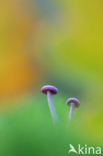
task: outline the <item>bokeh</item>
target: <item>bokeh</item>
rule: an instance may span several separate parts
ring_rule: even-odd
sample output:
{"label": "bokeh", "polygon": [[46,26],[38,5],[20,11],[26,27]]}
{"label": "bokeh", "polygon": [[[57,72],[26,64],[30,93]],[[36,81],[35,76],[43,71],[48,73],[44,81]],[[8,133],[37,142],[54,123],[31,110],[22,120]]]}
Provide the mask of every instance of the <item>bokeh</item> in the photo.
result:
{"label": "bokeh", "polygon": [[[20,155],[25,156],[41,155],[58,156],[68,156],[69,144],[73,144],[77,148],[79,143],[83,146],[88,145],[88,147],[99,147],[103,148],[103,0],[88,0],[77,0],[61,0],[57,1],[51,0],[1,0],[0,3],[0,156],[16,156]],[[60,120],[60,125],[55,127],[53,124],[47,101],[47,97],[40,92],[42,85],[52,85],[58,88],[58,94],[52,97]],[[68,121],[68,117],[70,108],[66,106],[66,100],[71,97],[76,97],[80,102],[80,107],[74,111],[74,118],[71,124]]]}

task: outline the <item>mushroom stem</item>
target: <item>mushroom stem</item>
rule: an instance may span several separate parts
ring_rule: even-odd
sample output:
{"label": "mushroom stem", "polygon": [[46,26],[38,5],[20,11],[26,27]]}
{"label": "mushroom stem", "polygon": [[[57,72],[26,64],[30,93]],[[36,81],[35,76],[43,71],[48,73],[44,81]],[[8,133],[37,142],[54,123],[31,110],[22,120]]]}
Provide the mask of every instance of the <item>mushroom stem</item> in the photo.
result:
{"label": "mushroom stem", "polygon": [[47,97],[48,103],[52,117],[53,122],[55,122],[59,121],[56,111],[56,109],[55,109],[52,97],[52,93],[49,91],[47,91]]}
{"label": "mushroom stem", "polygon": [[74,102],[71,102],[70,111],[69,115],[69,119],[70,121],[73,117],[75,106]]}

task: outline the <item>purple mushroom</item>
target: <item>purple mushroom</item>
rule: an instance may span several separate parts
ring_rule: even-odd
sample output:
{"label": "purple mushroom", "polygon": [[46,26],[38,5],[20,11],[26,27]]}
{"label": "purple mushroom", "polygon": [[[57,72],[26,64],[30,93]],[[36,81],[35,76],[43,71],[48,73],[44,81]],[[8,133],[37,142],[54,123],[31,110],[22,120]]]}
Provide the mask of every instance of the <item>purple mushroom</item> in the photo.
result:
{"label": "purple mushroom", "polygon": [[66,103],[70,108],[69,120],[71,120],[73,116],[74,110],[74,109],[79,107],[80,106],[80,102],[75,98],[69,98],[66,102]]}
{"label": "purple mushroom", "polygon": [[48,106],[49,104],[50,111],[52,116],[53,122],[59,121],[56,111],[55,107],[53,102],[52,95],[54,95],[58,93],[58,89],[53,86],[47,85],[45,87],[44,85],[41,89],[41,91],[43,94],[47,94]]}

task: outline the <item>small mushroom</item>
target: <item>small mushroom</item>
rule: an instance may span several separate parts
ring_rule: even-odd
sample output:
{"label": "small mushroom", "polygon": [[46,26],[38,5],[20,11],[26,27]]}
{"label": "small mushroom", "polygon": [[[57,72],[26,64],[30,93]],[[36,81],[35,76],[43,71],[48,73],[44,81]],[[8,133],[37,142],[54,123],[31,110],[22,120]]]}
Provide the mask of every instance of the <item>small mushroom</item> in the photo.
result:
{"label": "small mushroom", "polygon": [[43,94],[47,94],[47,97],[48,103],[52,117],[53,122],[57,122],[56,121],[58,122],[59,121],[56,111],[55,107],[53,102],[52,95],[54,95],[58,93],[58,89],[56,87],[49,85],[45,85],[47,86],[43,86],[41,89],[41,91]]}
{"label": "small mushroom", "polygon": [[75,98],[69,98],[66,102],[67,106],[71,107],[70,108],[69,119],[70,121],[73,117],[74,109],[79,107],[80,106],[80,102]]}

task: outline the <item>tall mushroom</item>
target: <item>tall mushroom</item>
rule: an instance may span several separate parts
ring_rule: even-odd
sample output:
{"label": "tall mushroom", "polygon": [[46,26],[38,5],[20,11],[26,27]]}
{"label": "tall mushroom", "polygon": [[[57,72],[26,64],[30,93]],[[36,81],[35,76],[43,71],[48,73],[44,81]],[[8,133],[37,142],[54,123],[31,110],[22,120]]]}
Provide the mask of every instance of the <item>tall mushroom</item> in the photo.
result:
{"label": "tall mushroom", "polygon": [[45,85],[47,86],[43,86],[41,89],[41,91],[43,94],[47,94],[47,97],[48,103],[52,117],[53,122],[58,122],[59,121],[58,116],[56,112],[56,110],[53,102],[52,95],[54,95],[58,93],[58,89],[56,87],[49,85]]}

